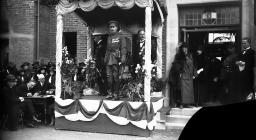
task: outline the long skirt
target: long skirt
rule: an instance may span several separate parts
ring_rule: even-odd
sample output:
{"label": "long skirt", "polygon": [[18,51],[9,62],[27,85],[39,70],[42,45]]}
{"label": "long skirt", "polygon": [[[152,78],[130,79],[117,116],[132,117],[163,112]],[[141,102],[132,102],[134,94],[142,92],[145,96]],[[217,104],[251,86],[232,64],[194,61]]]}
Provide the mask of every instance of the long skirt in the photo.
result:
{"label": "long skirt", "polygon": [[193,83],[193,79],[182,79],[181,82],[181,99],[182,97],[181,103],[184,104],[193,104],[195,103],[194,98],[194,94]]}

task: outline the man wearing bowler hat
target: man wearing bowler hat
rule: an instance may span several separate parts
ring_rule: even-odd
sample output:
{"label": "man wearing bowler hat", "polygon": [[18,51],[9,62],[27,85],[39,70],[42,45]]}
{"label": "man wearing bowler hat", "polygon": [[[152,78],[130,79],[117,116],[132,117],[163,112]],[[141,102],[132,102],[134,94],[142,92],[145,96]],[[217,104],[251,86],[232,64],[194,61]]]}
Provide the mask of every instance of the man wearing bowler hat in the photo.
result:
{"label": "man wearing bowler hat", "polygon": [[109,97],[108,95],[107,99],[112,99],[117,100],[119,99],[118,95],[119,91],[118,90],[120,81],[119,76],[119,70],[122,64],[124,64],[126,61],[126,54],[127,52],[125,39],[120,33],[120,26],[119,22],[113,20],[108,22],[109,34],[107,40],[107,44],[106,51],[104,59],[104,62],[106,66],[107,84]]}

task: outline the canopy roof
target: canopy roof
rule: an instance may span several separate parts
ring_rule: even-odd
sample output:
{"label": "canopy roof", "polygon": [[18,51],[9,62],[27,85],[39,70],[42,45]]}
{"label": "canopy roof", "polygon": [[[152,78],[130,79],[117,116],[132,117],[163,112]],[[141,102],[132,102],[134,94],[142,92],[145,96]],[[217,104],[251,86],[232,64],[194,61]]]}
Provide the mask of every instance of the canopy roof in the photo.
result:
{"label": "canopy roof", "polygon": [[93,10],[98,6],[104,9],[108,9],[114,6],[117,6],[122,9],[127,10],[125,9],[130,9],[136,5],[137,6],[141,8],[144,8],[148,6],[152,8],[153,10],[153,2],[155,2],[157,4],[158,8],[158,10],[161,10],[159,5],[157,1],[155,0],[72,0],[72,2],[69,1],[71,0],[59,0],[58,4],[56,7],[58,11],[60,14],[64,14],[72,12],[78,8],[79,8],[86,12],[89,12]]}

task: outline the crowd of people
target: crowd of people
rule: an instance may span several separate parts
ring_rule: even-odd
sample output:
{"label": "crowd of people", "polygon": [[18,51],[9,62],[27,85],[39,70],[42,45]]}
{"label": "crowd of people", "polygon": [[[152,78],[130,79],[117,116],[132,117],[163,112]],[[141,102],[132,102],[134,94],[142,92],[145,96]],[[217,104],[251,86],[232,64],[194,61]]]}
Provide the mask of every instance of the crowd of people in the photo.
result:
{"label": "crowd of people", "polygon": [[[41,108],[33,103],[31,99],[25,97],[32,97],[32,96],[36,97],[46,95],[54,95],[55,85],[55,65],[50,62],[47,64],[40,64],[39,62],[35,62],[31,65],[29,62],[24,62],[20,67],[20,69],[17,68],[16,65],[10,62],[7,66],[1,66],[0,78],[1,82],[1,110],[4,115],[4,113],[8,114],[8,128],[11,130],[17,130],[20,113],[24,113],[24,121],[28,127],[36,127],[39,122],[40,124],[42,117],[40,111]],[[53,99],[49,101],[47,108],[47,114],[49,122],[48,121],[49,125],[53,125],[54,121],[54,101]]]}
{"label": "crowd of people", "polygon": [[242,51],[239,51],[238,46],[233,43],[227,43],[225,47],[227,53],[221,57],[212,56],[206,53],[202,46],[198,46],[194,55],[190,50],[188,43],[182,43],[179,45],[179,49],[175,57],[171,68],[169,77],[169,81],[171,88],[171,102],[172,106],[177,106],[181,108],[185,106],[189,106],[206,105],[210,102],[220,102],[220,104],[228,104],[233,103],[242,102],[247,100],[248,95],[254,94],[255,90],[254,87],[254,83],[255,51],[250,47],[251,40],[248,38],[243,38],[241,47]]}

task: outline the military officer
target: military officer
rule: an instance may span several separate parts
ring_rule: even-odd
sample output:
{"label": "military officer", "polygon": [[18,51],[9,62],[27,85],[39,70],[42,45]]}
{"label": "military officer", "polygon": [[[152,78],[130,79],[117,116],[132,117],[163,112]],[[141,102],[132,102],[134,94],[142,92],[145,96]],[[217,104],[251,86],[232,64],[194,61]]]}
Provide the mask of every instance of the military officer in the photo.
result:
{"label": "military officer", "polygon": [[120,81],[119,76],[119,70],[121,67],[121,65],[125,63],[126,59],[126,54],[127,52],[125,39],[120,33],[120,26],[118,22],[116,21],[109,21],[108,24],[109,30],[109,34],[107,38],[107,44],[106,51],[104,59],[104,62],[106,66],[107,83],[109,90],[108,88],[108,92],[109,96],[107,96],[107,99],[112,99],[117,100],[119,99],[118,94],[119,93],[118,90]]}

